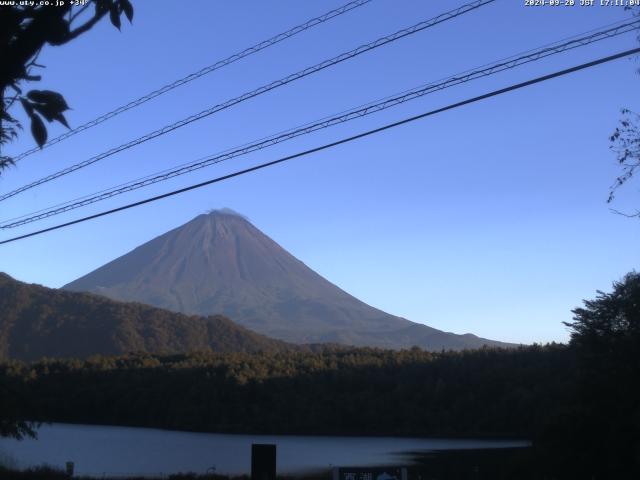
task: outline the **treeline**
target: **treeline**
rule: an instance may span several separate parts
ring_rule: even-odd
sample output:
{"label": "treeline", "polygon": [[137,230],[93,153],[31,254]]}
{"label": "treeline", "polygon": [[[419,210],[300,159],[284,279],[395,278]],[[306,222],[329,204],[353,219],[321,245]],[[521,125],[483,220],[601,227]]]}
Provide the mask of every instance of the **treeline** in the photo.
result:
{"label": "treeline", "polygon": [[[163,356],[145,354],[116,357],[96,357],[86,360],[43,360],[33,364],[10,362],[0,365],[0,384],[8,395],[15,418],[57,422],[154,427],[208,432],[475,437],[518,437],[533,440],[533,453],[529,464],[517,468],[537,469],[539,476],[525,478],[638,478],[624,472],[638,472],[637,420],[640,407],[636,377],[627,378],[623,385],[617,372],[604,364],[591,371],[586,368],[578,346],[548,345],[506,350],[489,349],[461,352],[430,353],[417,349],[398,351],[366,349],[248,354],[198,354]],[[597,469],[601,475],[590,475]]]}
{"label": "treeline", "polygon": [[156,427],[197,431],[264,433],[448,436],[500,436],[523,437],[533,440],[531,468],[540,469],[542,478],[640,479],[640,275],[632,273],[615,285],[612,294],[598,293],[597,298],[574,310],[570,344],[523,347],[511,350],[490,349],[434,353],[416,349],[398,351],[326,348],[306,351],[289,350],[254,353],[199,353],[167,356],[144,354],[74,360],[43,360],[30,364],[10,361],[0,365],[0,431],[25,433],[24,419],[30,420]]}
{"label": "treeline", "polygon": [[[519,468],[544,468],[553,473],[565,467],[564,443],[557,433],[549,440],[547,433],[563,424],[566,412],[580,407],[575,350],[565,345],[552,345],[507,350],[487,349],[473,351],[432,353],[417,349],[398,351],[367,349],[327,349],[318,352],[240,353],[220,354],[210,353],[164,356],[143,354],[114,357],[94,357],[87,360],[43,360],[32,364],[10,362],[0,365],[0,385],[11,385],[17,417],[43,421],[136,426],[210,432],[291,434],[435,436],[457,437],[514,437],[534,440],[536,459]],[[494,467],[501,465],[504,459],[500,457]]]}
{"label": "treeline", "polygon": [[251,354],[199,354],[164,356],[144,354],[119,357],[97,357],[87,360],[45,360],[32,364],[12,362],[0,365],[0,382],[13,385],[23,404],[22,418],[47,421],[128,425],[215,432],[468,436],[531,436],[539,425],[546,423],[559,401],[566,402],[571,380],[570,356],[566,346],[550,345],[509,350],[484,350],[455,353],[431,353],[416,349],[397,352],[371,349],[327,350],[316,353],[291,352]]}

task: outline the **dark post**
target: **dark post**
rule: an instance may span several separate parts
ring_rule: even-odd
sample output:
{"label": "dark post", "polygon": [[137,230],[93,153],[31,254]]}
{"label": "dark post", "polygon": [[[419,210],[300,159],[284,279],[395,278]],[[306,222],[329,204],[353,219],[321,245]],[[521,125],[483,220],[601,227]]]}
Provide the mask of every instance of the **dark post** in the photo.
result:
{"label": "dark post", "polygon": [[251,461],[251,480],[276,480],[276,444],[252,444]]}
{"label": "dark post", "polygon": [[66,471],[67,474],[69,478],[73,477],[74,475],[74,466],[75,466],[74,462],[70,461],[69,461],[65,463]]}

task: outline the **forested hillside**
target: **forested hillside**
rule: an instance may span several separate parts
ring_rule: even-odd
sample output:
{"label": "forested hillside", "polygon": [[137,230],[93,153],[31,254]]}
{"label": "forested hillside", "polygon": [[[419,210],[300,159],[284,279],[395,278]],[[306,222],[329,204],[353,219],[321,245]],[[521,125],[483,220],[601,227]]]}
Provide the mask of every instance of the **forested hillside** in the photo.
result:
{"label": "forested hillside", "polygon": [[415,348],[401,351],[324,347],[315,351],[274,350],[257,353],[197,353],[165,356],[144,354],[74,360],[44,360],[31,364],[14,361],[0,363],[0,411],[4,416],[0,429],[11,435],[28,433],[28,420],[129,425],[218,432],[404,435],[429,436],[514,436],[532,439],[536,468],[543,468],[542,478],[636,479],[640,473],[640,386],[640,275],[634,272],[615,284],[612,294],[601,293],[574,310],[574,321],[566,324],[571,330],[571,344],[434,353]]}
{"label": "forested hillside", "polygon": [[0,378],[15,385],[28,401],[23,417],[49,421],[116,424],[220,432],[415,435],[499,435],[531,437],[537,426],[547,422],[559,401],[567,398],[571,381],[570,355],[566,346],[552,345],[514,350],[488,350],[435,354],[416,349],[398,352],[368,349],[252,354],[200,354],[161,356],[147,354],[62,361],[46,360],[33,364],[7,363],[0,366]]}
{"label": "forested hillside", "polygon": [[285,342],[270,339],[246,329],[219,315],[205,317],[184,315],[141,304],[117,302],[97,295],[62,291],[19,282],[4,274],[0,274],[0,359],[35,360],[44,357],[67,357],[84,358],[94,355],[118,355],[131,352],[171,353],[197,351],[232,352],[252,352],[290,348]]}
{"label": "forested hillside", "polygon": [[[533,440],[536,465],[543,465],[558,478],[627,479],[640,475],[640,386],[640,274],[631,273],[608,294],[602,293],[573,311],[574,321],[566,324],[571,330],[571,344],[434,353],[416,348],[402,351],[326,347],[304,350],[267,348],[257,353],[220,353],[206,352],[172,355],[131,354],[117,357],[95,357],[84,360],[44,360],[34,363],[7,361],[0,363],[0,415],[0,431],[13,436],[29,432],[29,420],[141,426],[218,432],[405,435],[428,436],[517,436]],[[18,288],[29,300],[21,311],[39,312],[38,296]],[[108,303],[111,308],[148,308]],[[86,296],[100,305],[100,297]]]}

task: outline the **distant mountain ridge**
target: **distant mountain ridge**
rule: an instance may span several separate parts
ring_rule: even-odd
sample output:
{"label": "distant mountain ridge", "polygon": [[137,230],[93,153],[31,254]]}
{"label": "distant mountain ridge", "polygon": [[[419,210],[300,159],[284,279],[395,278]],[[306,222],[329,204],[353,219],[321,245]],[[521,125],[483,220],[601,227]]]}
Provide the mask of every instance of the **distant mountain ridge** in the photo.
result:
{"label": "distant mountain ridge", "polygon": [[270,339],[235,324],[225,317],[218,315],[206,317],[188,316],[137,303],[122,303],[97,295],[64,291],[20,282],[0,272],[0,359],[36,360],[43,357],[56,358],[84,358],[96,355],[117,355],[134,352],[161,353],[183,353],[196,351],[239,352],[278,351],[295,347],[280,341]]}
{"label": "distant mountain ridge", "polygon": [[251,224],[245,217],[228,210],[214,210],[160,236],[63,287],[68,290],[94,292],[120,301],[136,301],[187,314],[209,315],[219,313],[252,330],[268,336],[295,343],[318,343],[331,342],[349,345],[389,348],[407,348],[415,346],[433,350],[475,348],[483,346],[512,346],[505,343],[485,339],[469,334],[461,335],[445,332],[392,315],[370,306],[348,294],[316,273]]}

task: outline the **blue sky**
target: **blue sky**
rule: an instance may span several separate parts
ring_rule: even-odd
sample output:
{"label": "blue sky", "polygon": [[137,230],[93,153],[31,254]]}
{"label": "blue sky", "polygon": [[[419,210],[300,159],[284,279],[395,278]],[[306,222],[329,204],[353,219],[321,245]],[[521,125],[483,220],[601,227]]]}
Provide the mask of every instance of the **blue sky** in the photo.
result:
{"label": "blue sky", "polygon": [[[378,308],[443,330],[517,342],[566,341],[570,310],[639,265],[640,222],[610,213],[606,200],[608,189],[618,172],[608,141],[623,106],[638,110],[639,61],[625,59],[455,110],[302,159],[105,218],[0,247],[0,269],[23,281],[58,287],[211,208],[228,207],[240,212],[303,262],[351,294]],[[0,218],[6,219],[93,192],[527,50],[626,18],[629,14],[620,7],[525,7],[522,1],[499,0],[493,4],[251,100],[0,204]],[[43,82],[33,87],[61,91],[73,109],[66,116],[73,127],[152,90],[344,3],[340,1],[136,1],[134,23],[117,31],[106,21],[72,44],[42,51]],[[0,178],[3,193],[184,117],[377,38],[460,5],[462,1],[375,0],[368,5],[189,84],[102,125],[24,160]],[[532,77],[636,46],[632,33],[429,96],[411,103],[39,223],[0,234],[2,239],[116,206],[314,146]],[[623,188],[614,207],[630,211],[640,204],[637,183]],[[34,144],[27,132],[6,153],[19,153]],[[49,129],[52,136],[65,130],[57,125]]]}

